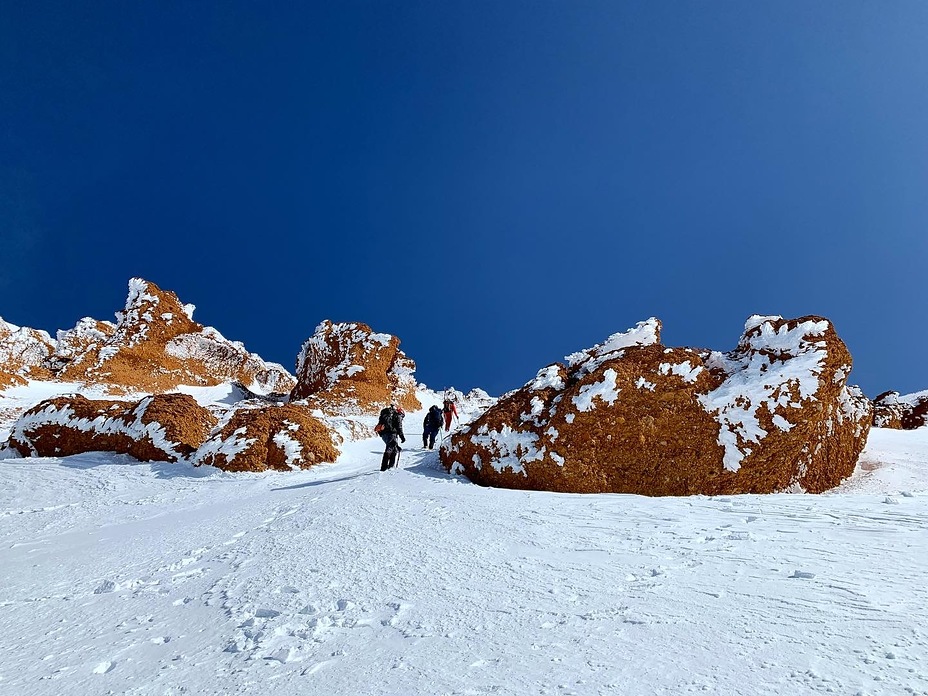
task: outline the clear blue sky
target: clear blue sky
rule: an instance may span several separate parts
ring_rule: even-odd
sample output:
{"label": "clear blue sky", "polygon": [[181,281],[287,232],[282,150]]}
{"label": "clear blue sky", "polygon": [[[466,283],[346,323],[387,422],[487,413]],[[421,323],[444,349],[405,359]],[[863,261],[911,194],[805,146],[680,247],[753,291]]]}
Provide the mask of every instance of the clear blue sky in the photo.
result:
{"label": "clear blue sky", "polygon": [[129,276],[144,276],[199,306],[196,318],[291,369],[300,345],[320,320],[362,321],[399,336],[430,386],[483,387],[494,394],[520,385],[544,365],[653,315],[663,319],[665,344],[731,349],[748,314],[823,315],[831,319],[856,358],[852,378],[871,396],[885,389],[928,390],[928,233],[928,2],[911,1],[520,2],[40,2],[9,0],[0,4],[0,315],[12,322],[55,331],[86,315],[108,320],[122,304]]}

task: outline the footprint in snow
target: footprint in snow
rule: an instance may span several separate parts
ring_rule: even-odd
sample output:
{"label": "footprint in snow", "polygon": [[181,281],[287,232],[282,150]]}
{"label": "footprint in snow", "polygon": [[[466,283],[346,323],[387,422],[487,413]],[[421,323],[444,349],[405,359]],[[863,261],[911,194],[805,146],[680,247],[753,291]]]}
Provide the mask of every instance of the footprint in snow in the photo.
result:
{"label": "footprint in snow", "polygon": [[105,674],[113,670],[115,666],[115,662],[111,661],[105,661],[98,664],[93,670],[93,674]]}
{"label": "footprint in snow", "polygon": [[803,571],[798,570],[794,570],[793,574],[788,577],[792,578],[807,579],[811,579],[815,577],[814,573]]}
{"label": "footprint in snow", "polygon": [[96,595],[108,593],[115,591],[119,586],[111,580],[108,579],[104,580],[94,589],[93,594],[97,594]]}

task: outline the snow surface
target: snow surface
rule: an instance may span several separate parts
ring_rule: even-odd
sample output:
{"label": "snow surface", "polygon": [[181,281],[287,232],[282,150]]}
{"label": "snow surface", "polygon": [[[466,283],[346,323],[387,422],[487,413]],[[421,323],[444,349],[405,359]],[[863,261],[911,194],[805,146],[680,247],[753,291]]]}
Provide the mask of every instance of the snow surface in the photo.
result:
{"label": "snow surface", "polygon": [[[928,428],[905,432],[874,429],[855,475],[832,494],[662,498],[621,495],[576,495],[482,488],[439,470],[436,451],[414,449],[424,411],[407,416],[407,443],[397,471],[379,472],[382,443],[376,438],[347,444],[337,463],[291,473],[235,474],[102,454],[0,461],[0,693],[15,695],[178,694],[461,695],[838,694],[880,696],[928,693]],[[436,395],[419,395],[426,408]]]}

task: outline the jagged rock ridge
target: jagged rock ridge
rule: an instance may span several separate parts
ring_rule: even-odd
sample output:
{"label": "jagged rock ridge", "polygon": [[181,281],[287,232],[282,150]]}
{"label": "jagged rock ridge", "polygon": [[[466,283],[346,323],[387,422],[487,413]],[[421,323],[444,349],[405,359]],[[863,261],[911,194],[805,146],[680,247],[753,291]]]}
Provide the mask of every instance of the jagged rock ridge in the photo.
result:
{"label": "jagged rock ridge", "polygon": [[214,328],[201,325],[193,320],[194,305],[181,303],[177,295],[142,279],[134,278],[129,281],[129,293],[123,310],[116,314],[116,324],[83,317],[73,329],[58,331],[54,341],[44,332],[1,324],[0,332],[0,384],[19,383],[31,378],[111,385],[130,390],[158,393],[173,389],[180,385],[211,385],[236,381],[259,393],[288,393],[296,382],[285,368],[275,363],[267,363],[240,343],[227,340]]}
{"label": "jagged rock ridge", "polygon": [[314,407],[333,415],[354,415],[374,412],[395,400],[408,411],[421,407],[415,393],[416,383],[414,377],[415,363],[399,349],[400,339],[389,334],[374,332],[368,325],[361,323],[336,323],[326,320],[317,326],[312,337],[304,342],[296,363],[297,383],[290,397],[295,400],[305,400]]}
{"label": "jagged rock ridge", "polygon": [[9,323],[0,318],[0,388],[25,384],[29,380],[53,379],[53,375],[46,364],[55,351],[55,342],[46,332],[25,327],[20,327]]}

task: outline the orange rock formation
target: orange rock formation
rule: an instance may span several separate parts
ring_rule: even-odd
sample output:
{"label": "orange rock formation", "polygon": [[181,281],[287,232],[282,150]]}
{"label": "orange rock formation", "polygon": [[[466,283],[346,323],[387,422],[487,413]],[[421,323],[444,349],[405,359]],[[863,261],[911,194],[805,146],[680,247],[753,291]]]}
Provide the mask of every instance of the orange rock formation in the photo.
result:
{"label": "orange rock formation", "polygon": [[870,427],[870,403],[857,388],[845,385],[852,364],[849,352],[827,320],[812,316],[793,320],[756,316],[749,319],[737,348],[728,354],[685,348],[666,348],[660,344],[660,321],[650,320],[591,349],[568,356],[566,365],[554,364],[541,370],[534,380],[507,397],[455,436],[441,455],[444,466],[484,485],[553,491],[634,493],[652,495],[759,493],[798,488],[816,493],[832,487],[852,472]]}
{"label": "orange rock formation", "polygon": [[290,404],[282,406],[263,405],[255,408],[241,408],[234,413],[229,421],[202,446],[192,460],[198,465],[206,464],[230,471],[252,471],[305,469],[322,462],[334,462],[338,454],[328,430],[323,424],[311,415],[308,408]]}
{"label": "orange rock formation", "polygon": [[60,397],[41,402],[21,416],[13,428],[9,444],[24,456],[65,456],[94,451],[104,451],[128,454],[142,461],[177,461],[190,455],[205,441],[217,420],[191,397],[183,394],[153,395],[136,402],[101,400],[91,400],[79,395]]}
{"label": "orange rock formation", "polygon": [[375,413],[395,399],[406,410],[421,408],[415,394],[415,363],[399,349],[399,338],[388,334],[376,333],[367,325],[360,323],[333,323],[327,320],[318,325],[313,336],[304,343],[296,364],[297,384],[290,397],[295,400],[306,399],[309,405],[331,415],[355,415]]}

